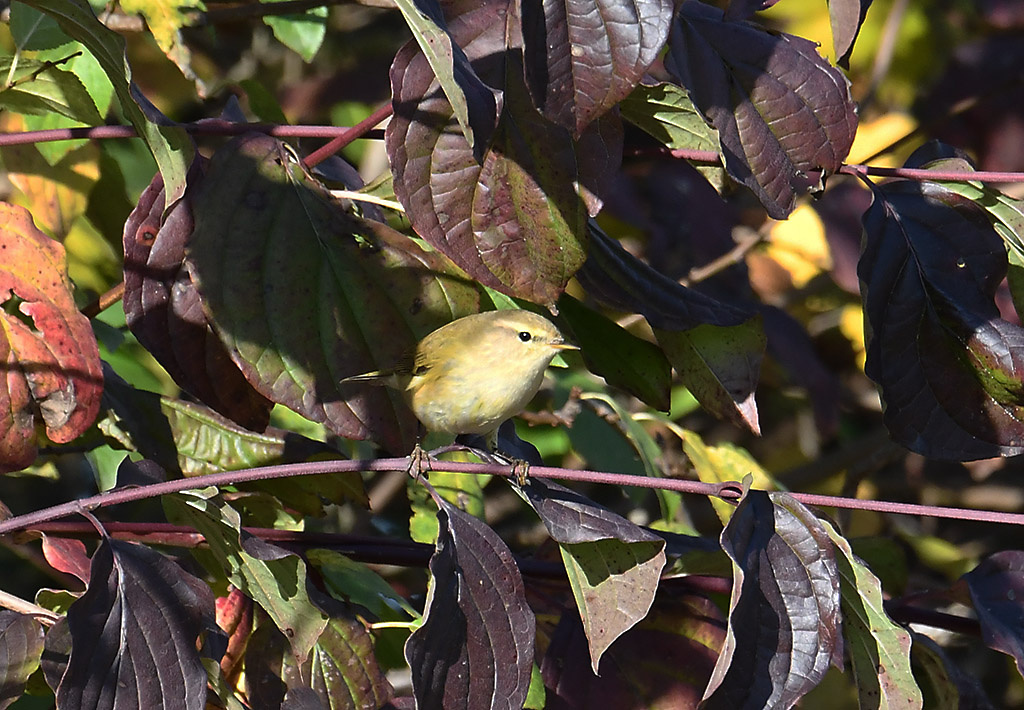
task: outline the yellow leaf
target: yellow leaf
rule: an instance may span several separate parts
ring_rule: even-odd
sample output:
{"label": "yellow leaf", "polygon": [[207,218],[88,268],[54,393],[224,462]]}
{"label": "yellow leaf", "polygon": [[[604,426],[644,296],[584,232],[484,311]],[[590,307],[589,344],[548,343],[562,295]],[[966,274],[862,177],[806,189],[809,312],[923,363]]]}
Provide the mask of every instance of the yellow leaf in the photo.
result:
{"label": "yellow leaf", "polygon": [[831,268],[832,262],[830,251],[825,236],[824,227],[818,214],[807,204],[801,204],[790,216],[788,220],[776,222],[772,227],[769,243],[765,251],[767,255],[789,272],[794,286],[799,289],[820,273]]}

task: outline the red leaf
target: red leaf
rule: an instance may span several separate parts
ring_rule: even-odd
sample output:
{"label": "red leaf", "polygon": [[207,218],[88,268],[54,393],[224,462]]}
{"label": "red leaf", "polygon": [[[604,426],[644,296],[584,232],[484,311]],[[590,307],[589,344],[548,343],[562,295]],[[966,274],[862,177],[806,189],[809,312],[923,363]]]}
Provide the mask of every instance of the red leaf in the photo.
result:
{"label": "red leaf", "polygon": [[20,469],[31,463],[36,453],[36,425],[40,419],[50,440],[59,443],[67,443],[81,434],[94,420],[98,412],[102,390],[102,376],[97,344],[89,322],[75,307],[71,284],[66,271],[64,247],[36,229],[28,210],[0,202],[0,359],[4,372],[0,390],[0,472]]}

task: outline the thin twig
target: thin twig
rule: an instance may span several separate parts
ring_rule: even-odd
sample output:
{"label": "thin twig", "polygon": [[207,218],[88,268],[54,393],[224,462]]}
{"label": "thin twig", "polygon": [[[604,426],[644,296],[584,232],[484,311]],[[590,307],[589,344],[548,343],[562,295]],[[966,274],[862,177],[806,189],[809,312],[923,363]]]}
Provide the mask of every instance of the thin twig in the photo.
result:
{"label": "thin twig", "polygon": [[82,314],[89,318],[94,317],[122,299],[124,295],[125,283],[122,281],[116,285],[93,301],[85,305],[81,310]]}
{"label": "thin twig", "polygon": [[32,616],[46,626],[51,626],[57,622],[62,616],[33,603],[22,599],[4,591],[0,590],[0,607],[2,607],[22,614]]}
{"label": "thin twig", "polygon": [[391,102],[384,104],[363,120],[345,131],[317,150],[307,156],[304,161],[307,168],[311,168],[336,153],[357,138],[364,137],[368,134],[370,130],[391,116],[393,110]]}
{"label": "thin twig", "polygon": [[704,265],[692,268],[686,276],[679,280],[680,284],[687,287],[692,286],[712,277],[743,260],[752,249],[763,242],[767,236],[767,232],[755,231],[749,235],[741,237],[733,248]]}

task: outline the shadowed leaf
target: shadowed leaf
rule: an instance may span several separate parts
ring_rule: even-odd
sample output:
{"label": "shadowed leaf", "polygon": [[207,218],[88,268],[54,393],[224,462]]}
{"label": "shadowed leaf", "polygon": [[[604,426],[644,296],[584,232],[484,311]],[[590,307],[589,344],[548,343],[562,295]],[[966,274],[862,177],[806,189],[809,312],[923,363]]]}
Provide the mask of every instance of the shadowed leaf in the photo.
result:
{"label": "shadowed leaf", "polygon": [[648,616],[624,634],[604,655],[599,676],[594,674],[587,657],[587,640],[579,621],[571,611],[564,613],[553,634],[541,666],[550,710],[566,710],[578,708],[614,708],[618,710],[648,710],[653,709],[692,710],[697,707],[725,636],[725,620],[716,605],[705,598],[688,594],[673,593],[658,598]]}
{"label": "shadowed leaf", "polygon": [[718,131],[727,172],[754,192],[772,218],[783,219],[792,211],[796,196],[810,190],[821,190],[824,178],[838,170],[851,147],[858,119],[845,77],[817,54],[815,43],[791,35],[770,33],[752,24],[724,20],[721,11],[701,2],[682,3],[673,25],[666,65],[689,91],[694,102]]}
{"label": "shadowed leaf", "polygon": [[885,423],[894,441],[931,458],[966,460],[1024,452],[1024,425],[1020,420],[1024,399],[1024,329],[1001,319],[993,298],[1007,268],[1006,250],[982,209],[970,201],[935,184],[899,180],[873,188],[874,201],[864,217],[866,240],[859,268],[868,335],[866,373],[879,385],[885,407]]}
{"label": "shadowed leaf", "polygon": [[668,358],[701,404],[711,412],[746,426],[756,433],[759,429],[754,394],[766,341],[760,322],[755,313],[744,307],[724,303],[693,289],[684,287],[627,252],[621,245],[595,228],[591,230],[591,244],[588,260],[576,277],[590,295],[612,307],[644,315]]}
{"label": "shadowed leaf", "polygon": [[330,604],[336,609],[314,645],[308,658],[298,664],[292,654],[286,637],[272,624],[261,624],[254,633],[246,657],[246,684],[249,700],[253,707],[308,707],[298,702],[302,697],[309,707],[337,710],[352,708],[382,708],[391,698],[393,692],[374,656],[373,639],[361,621],[342,610],[341,604]]}
{"label": "shadowed leaf", "polygon": [[39,667],[40,659],[44,646],[44,637],[42,625],[32,617],[8,610],[2,610],[0,614],[0,709],[7,708],[21,696],[28,678]]}
{"label": "shadowed leaf", "polygon": [[975,569],[963,576],[980,623],[983,639],[989,646],[1010,656],[1015,660],[1018,670],[1024,676],[1024,552],[1015,550],[996,553],[983,560]]}
{"label": "shadowed leaf", "polygon": [[646,616],[653,602],[662,570],[666,561],[664,540],[569,489],[549,481],[529,480],[521,491],[541,518],[554,540],[558,543],[588,641],[592,668],[597,674],[601,657],[612,643]]}
{"label": "shadowed leaf", "polygon": [[[164,195],[162,179],[158,173],[143,193],[124,226],[124,308],[127,324],[139,341],[163,366],[179,386],[213,409],[250,430],[263,431],[267,426],[272,403],[253,389],[214,332],[202,308],[198,292],[192,283],[184,263],[186,244],[194,229],[190,199],[180,200],[163,216]],[[195,190],[202,179],[202,168],[197,161],[189,175],[190,189]]]}
{"label": "shadowed leaf", "polygon": [[787,494],[748,490],[721,536],[722,545],[734,563],[733,582],[727,638],[704,696],[703,708],[755,709],[768,708],[790,709],[806,692],[818,684],[830,664],[841,665],[843,643],[840,631],[840,582],[833,546],[820,522],[802,505]]}
{"label": "shadowed leaf", "polygon": [[535,618],[525,599],[522,578],[507,546],[485,523],[449,504],[435,494],[440,529],[434,554],[429,565],[431,575],[423,623],[408,639],[405,649],[406,658],[412,670],[413,690],[419,708],[482,710],[489,708],[521,708],[526,700],[534,654]]}
{"label": "shadowed leaf", "polygon": [[[201,491],[188,491],[163,498],[169,518],[196,528],[204,537],[213,555],[230,582],[250,596],[288,637],[294,654],[304,660],[328,622],[327,615],[311,602],[306,591],[306,564],[296,555],[256,539],[242,530],[239,514],[228,505],[216,499],[216,489],[206,489]],[[260,556],[250,554],[249,549]]]}
{"label": "shadowed leaf", "polygon": [[881,582],[853,552],[848,541],[826,522],[822,522],[837,550],[836,561],[840,579],[841,604],[845,645],[851,659],[861,710],[912,710],[922,708],[923,699],[911,667],[912,638],[909,632],[892,621],[885,611]]}
{"label": "shadowed leaf", "polygon": [[76,309],[67,272],[64,247],[37,230],[27,209],[0,203],[0,309],[0,358],[5,372],[0,388],[0,472],[17,470],[31,464],[36,452],[36,426],[44,427],[47,438],[57,443],[66,443],[83,433],[96,417],[103,392],[98,348],[89,320]]}
{"label": "shadowed leaf", "polygon": [[660,52],[667,37],[674,7],[671,0],[564,0],[558,1],[523,3],[522,24],[526,75],[535,106],[550,120],[563,126],[579,137],[590,123],[611,109],[631,92]]}
{"label": "shadowed leaf", "polygon": [[57,706],[85,710],[106,708],[203,709],[206,703],[206,675],[195,643],[202,632],[215,629],[213,596],[205,582],[191,576],[169,559],[145,546],[104,538],[93,557],[90,584],[85,594],[69,608],[67,617],[72,641],[70,660],[57,691]]}
{"label": "shadowed leaf", "polygon": [[347,438],[374,438],[392,452],[405,452],[412,448],[417,424],[396,391],[363,383],[339,384],[343,377],[393,366],[417,340],[450,320],[477,310],[479,295],[474,285],[442,256],[426,250],[386,226],[349,216],[300,168],[282,143],[266,136],[249,135],[233,141],[214,155],[194,208],[196,223],[188,255],[189,270],[215,329],[250,383],[262,394]]}

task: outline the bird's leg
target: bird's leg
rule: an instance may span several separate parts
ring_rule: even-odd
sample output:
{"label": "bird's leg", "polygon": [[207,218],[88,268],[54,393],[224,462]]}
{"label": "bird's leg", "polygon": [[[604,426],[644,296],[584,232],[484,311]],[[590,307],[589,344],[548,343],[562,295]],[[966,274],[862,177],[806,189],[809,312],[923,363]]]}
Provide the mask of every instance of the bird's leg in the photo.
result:
{"label": "bird's leg", "polygon": [[425,471],[431,471],[430,465],[431,453],[423,449],[421,442],[425,432],[422,424],[419,422],[416,442],[413,450],[410,454],[410,462],[407,470],[407,474],[414,477],[414,479],[418,481]]}

